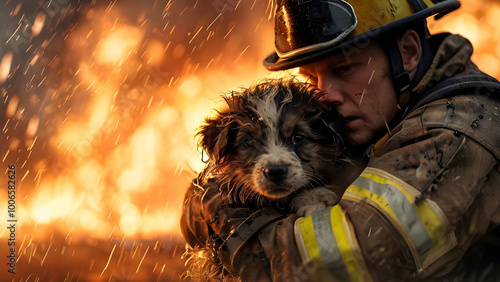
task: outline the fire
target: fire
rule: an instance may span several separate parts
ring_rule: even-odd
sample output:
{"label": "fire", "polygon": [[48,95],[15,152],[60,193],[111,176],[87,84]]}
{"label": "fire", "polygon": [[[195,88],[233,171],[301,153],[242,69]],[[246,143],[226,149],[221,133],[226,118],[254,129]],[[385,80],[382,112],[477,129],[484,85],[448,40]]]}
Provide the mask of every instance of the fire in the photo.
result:
{"label": "fire", "polygon": [[179,88],[179,93],[180,91],[183,95],[187,95],[189,97],[196,97],[200,92],[202,87],[202,83],[200,79],[196,76],[192,76],[186,78]]}
{"label": "fire", "polygon": [[[188,6],[182,1],[168,1],[165,7],[160,7],[157,1],[110,1],[103,6],[95,4],[85,6],[63,5],[61,1],[50,1],[54,6],[41,6],[28,23],[21,20],[31,17],[23,14],[24,6],[36,4],[26,2],[6,5],[12,9],[10,16],[15,24],[5,40],[13,50],[0,55],[0,91],[5,110],[0,157],[5,165],[15,163],[18,169],[18,217],[22,232],[18,234],[20,263],[27,265],[38,258],[37,265],[47,264],[54,252],[65,253],[52,245],[56,237],[68,248],[79,241],[95,248],[106,246],[105,261],[93,258],[84,265],[86,272],[95,272],[87,280],[110,279],[118,275],[112,271],[123,261],[135,261],[132,275],[144,268],[157,278],[170,271],[166,263],[155,262],[146,267],[150,255],[161,254],[156,242],[151,247],[141,243],[167,236],[179,236],[179,222],[184,192],[191,181],[204,166],[194,138],[194,131],[217,104],[220,93],[258,82],[261,78],[285,75],[268,73],[261,65],[262,60],[273,48],[273,22],[269,18],[274,2],[240,1],[231,7],[231,1],[214,1],[213,5],[195,1]],[[500,10],[500,4],[491,2],[486,9],[483,1],[464,0],[462,9],[430,24],[432,32],[451,30],[470,38],[475,48],[473,59],[483,70],[500,78],[500,46],[500,29],[496,23]],[[3,194],[0,198],[2,208],[7,199]],[[172,249],[173,256],[183,251]],[[23,30],[30,33],[25,36],[19,35]],[[0,232],[0,240],[7,235]],[[80,20],[67,22],[73,17]],[[0,219],[7,222],[4,214]]]}
{"label": "fire", "polygon": [[147,189],[156,178],[154,174],[154,170],[156,166],[156,160],[153,156],[160,150],[159,145],[159,138],[155,128],[148,126],[137,130],[131,138],[129,143],[120,151],[121,154],[117,155],[117,161],[121,159],[122,163],[127,164],[123,171],[119,173],[117,180],[118,185],[122,191],[143,191]]}
{"label": "fire", "polygon": [[7,78],[10,73],[11,66],[13,57],[12,53],[8,52],[10,53],[6,53],[2,58],[0,62],[0,84],[4,82]]}
{"label": "fire", "polygon": [[46,14],[42,12],[40,12],[37,16],[34,23],[32,27],[32,36],[35,37],[39,35],[43,28],[46,18]]}
{"label": "fire", "polygon": [[[109,35],[101,42],[97,48],[97,60],[102,63],[117,63],[121,64],[130,54],[133,50],[137,48],[143,37],[143,33],[141,29],[137,27],[123,26],[111,31]],[[156,46],[150,46],[157,55],[158,51],[153,49],[159,48]]]}
{"label": "fire", "polygon": [[147,61],[148,64],[154,65],[158,65],[163,61],[165,53],[164,54],[165,47],[163,43],[161,41],[157,40],[151,40],[148,44],[147,49],[145,53],[145,57]]}
{"label": "fire", "polygon": [[[64,233],[71,233],[72,237],[92,233],[93,238],[151,238],[164,234],[177,234],[183,194],[192,179],[203,166],[193,135],[200,122],[217,103],[207,97],[219,95],[221,90],[233,88],[236,79],[227,75],[225,71],[211,70],[210,65],[216,65],[220,58],[211,61],[205,67],[185,65],[181,77],[162,70],[169,61],[184,58],[192,52],[197,37],[203,34],[203,28],[197,28],[198,35],[188,34],[188,42],[172,46],[172,42],[148,36],[146,17],[140,16],[138,22],[122,20],[122,11],[117,7],[97,8],[86,11],[86,21],[79,24],[64,38],[71,52],[59,56],[71,66],[71,76],[62,81],[61,86],[51,91],[67,97],[51,109],[55,116],[50,120],[58,129],[45,140],[40,140],[47,122],[39,115],[31,116],[25,134],[31,147],[41,144],[53,153],[51,157],[40,159],[35,169],[36,180],[22,205],[25,211],[23,223],[38,230],[52,228],[56,223]],[[39,13],[33,27],[39,37],[48,18]],[[19,115],[19,99],[10,99],[7,116]],[[40,54],[35,54],[29,64],[34,68],[41,63]],[[235,60],[243,62],[242,55],[249,47],[245,46],[235,54]],[[257,76],[239,77],[240,84]],[[168,31],[167,36],[175,35],[176,29],[173,25]],[[254,62],[250,68],[260,67],[260,62]],[[11,141],[11,148],[20,146]]]}
{"label": "fire", "polygon": [[66,217],[78,207],[78,199],[74,195],[74,188],[72,183],[66,180],[63,182],[55,183],[55,187],[50,185],[49,183],[44,183],[40,188],[46,193],[37,195],[36,201],[40,205],[33,205],[31,214],[33,214],[35,221],[41,224],[48,223],[57,219]]}
{"label": "fire", "polygon": [[500,77],[500,46],[500,29],[496,22],[500,13],[500,3],[486,0],[478,1],[467,0],[469,1],[460,1],[462,5],[460,9],[446,16],[442,20],[436,21],[430,19],[429,26],[431,33],[445,32],[449,32],[462,35],[470,40],[474,47],[474,51],[472,59],[479,67],[483,71],[496,78]]}

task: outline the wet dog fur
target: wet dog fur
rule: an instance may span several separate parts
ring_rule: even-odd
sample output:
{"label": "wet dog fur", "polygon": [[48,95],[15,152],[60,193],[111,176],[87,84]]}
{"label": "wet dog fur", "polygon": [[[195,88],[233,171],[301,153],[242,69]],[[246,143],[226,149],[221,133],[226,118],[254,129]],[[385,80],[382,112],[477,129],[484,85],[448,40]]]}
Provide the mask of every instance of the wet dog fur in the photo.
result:
{"label": "wet dog fur", "polygon": [[[206,119],[198,132],[202,149],[210,156],[204,175],[216,178],[229,189],[228,194],[234,202],[250,204],[254,203],[259,207],[268,206],[277,202],[287,202],[299,192],[306,192],[327,185],[345,159],[345,148],[342,142],[342,118],[316,98],[320,92],[314,86],[292,80],[269,80],[239,92],[234,92],[224,97],[225,107],[216,111],[215,116]],[[304,215],[296,209],[304,205],[296,202],[290,211]]]}
{"label": "wet dog fur", "polygon": [[[209,156],[206,168],[200,175],[200,179],[217,178],[224,193],[230,198],[230,202],[255,208],[271,206],[303,216],[309,215],[315,211],[335,204],[339,201],[335,193],[326,188],[342,164],[347,161],[346,151],[342,141],[343,122],[341,117],[317,99],[321,91],[311,85],[299,82],[293,80],[269,80],[239,92],[232,92],[224,97],[225,105],[211,117],[205,119],[205,124],[201,126],[198,132],[201,147]],[[188,264],[191,276],[195,273],[204,273],[196,279],[209,280],[229,279],[226,274],[223,278],[220,265],[210,265],[211,249],[196,246],[191,252],[191,260]]]}

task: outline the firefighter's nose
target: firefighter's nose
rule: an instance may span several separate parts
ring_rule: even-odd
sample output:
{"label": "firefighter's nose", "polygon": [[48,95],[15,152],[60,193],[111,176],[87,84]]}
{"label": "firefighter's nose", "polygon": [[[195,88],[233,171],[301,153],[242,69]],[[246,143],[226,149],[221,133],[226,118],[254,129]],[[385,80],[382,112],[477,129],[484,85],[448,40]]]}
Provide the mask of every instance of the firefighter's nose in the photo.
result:
{"label": "firefighter's nose", "polygon": [[270,165],[263,169],[263,172],[266,178],[274,182],[278,183],[284,180],[286,176],[287,172],[287,168],[285,165],[281,164],[276,164],[274,165]]}

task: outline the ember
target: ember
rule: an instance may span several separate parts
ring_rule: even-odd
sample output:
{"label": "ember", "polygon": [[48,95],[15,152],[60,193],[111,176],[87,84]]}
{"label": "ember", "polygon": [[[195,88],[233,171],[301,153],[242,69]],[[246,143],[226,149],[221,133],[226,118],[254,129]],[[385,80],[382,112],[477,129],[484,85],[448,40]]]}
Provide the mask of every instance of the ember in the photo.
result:
{"label": "ember", "polygon": [[[271,52],[274,40],[272,15],[275,1],[212,1],[122,0],[99,1],[91,0],[14,1],[6,0],[0,10],[0,19],[2,44],[0,48],[0,86],[2,119],[1,126],[0,158],[6,172],[8,165],[16,165],[16,275],[9,273],[4,260],[0,273],[0,280],[127,280],[178,280],[184,264],[180,257],[184,251],[184,242],[179,233],[179,220],[184,190],[203,164],[193,136],[200,122],[216,104],[220,92],[248,85],[262,78],[286,74],[269,74],[261,65],[262,59]],[[500,78],[500,48],[491,48],[499,45],[500,29],[496,23],[500,10],[500,4],[494,1],[463,0],[461,9],[438,22],[430,22],[431,31],[450,31],[463,34],[473,42],[476,52],[473,58],[483,70]],[[8,230],[0,232],[0,254],[8,254],[7,244]],[[3,211],[7,210],[7,193],[1,193],[0,200]],[[0,182],[7,186],[8,173],[0,175]],[[7,224],[7,213],[1,213],[0,219]]]}

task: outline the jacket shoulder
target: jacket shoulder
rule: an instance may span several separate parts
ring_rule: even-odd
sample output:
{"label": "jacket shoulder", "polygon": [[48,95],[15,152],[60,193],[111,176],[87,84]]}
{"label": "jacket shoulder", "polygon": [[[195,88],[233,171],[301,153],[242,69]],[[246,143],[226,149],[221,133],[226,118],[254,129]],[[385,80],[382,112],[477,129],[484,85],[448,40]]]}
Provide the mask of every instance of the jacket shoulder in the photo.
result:
{"label": "jacket shoulder", "polygon": [[471,138],[480,144],[493,154],[498,159],[500,159],[500,100],[486,96],[476,95],[459,95],[447,99],[443,99],[432,102],[421,107],[412,112],[402,123],[419,123],[423,130],[427,130],[439,128],[446,128],[454,131],[458,134],[463,134]]}

